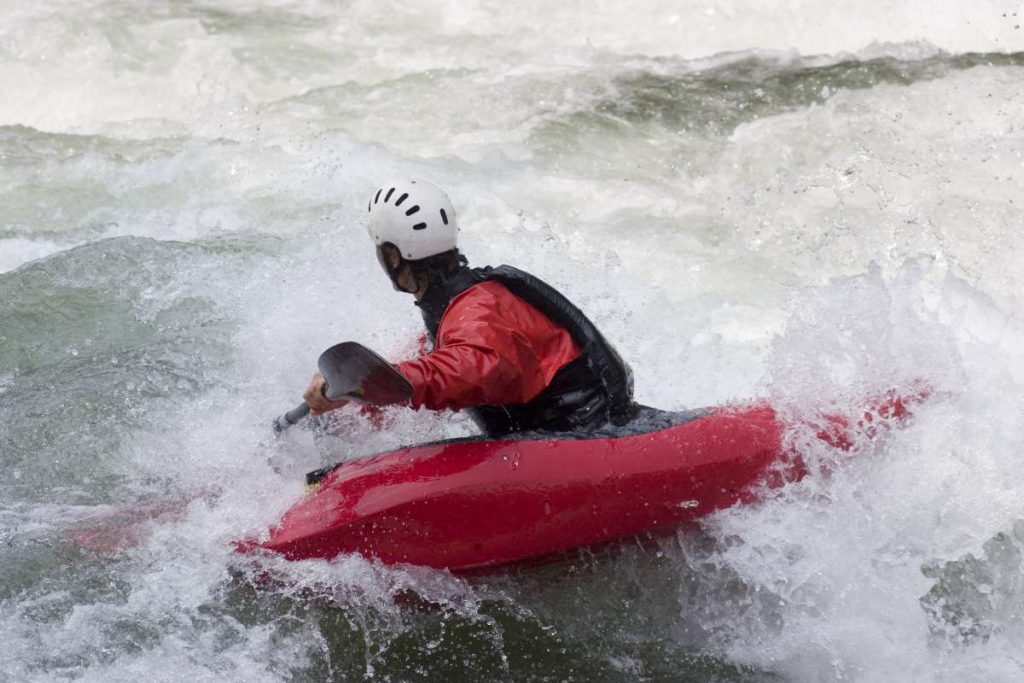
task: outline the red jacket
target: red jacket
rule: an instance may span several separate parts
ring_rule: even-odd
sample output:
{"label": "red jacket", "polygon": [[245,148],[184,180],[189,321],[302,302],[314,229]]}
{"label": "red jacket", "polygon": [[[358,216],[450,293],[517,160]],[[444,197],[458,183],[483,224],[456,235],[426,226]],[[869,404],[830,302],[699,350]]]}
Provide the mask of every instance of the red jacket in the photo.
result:
{"label": "red jacket", "polygon": [[479,405],[525,404],[546,388],[559,369],[579,356],[580,349],[565,329],[558,326],[534,307],[514,295],[503,285],[495,281],[486,281],[467,289],[452,300],[440,321],[434,351],[412,361],[397,363],[397,369],[413,386],[412,407],[436,410],[466,408]]}

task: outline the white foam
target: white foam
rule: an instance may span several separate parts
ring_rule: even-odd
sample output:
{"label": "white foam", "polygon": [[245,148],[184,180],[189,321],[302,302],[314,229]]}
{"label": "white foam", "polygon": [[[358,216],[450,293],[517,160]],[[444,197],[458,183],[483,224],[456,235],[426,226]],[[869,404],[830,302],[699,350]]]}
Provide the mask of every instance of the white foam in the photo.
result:
{"label": "white foam", "polygon": [[14,269],[28,261],[44,257],[63,249],[67,246],[50,241],[16,237],[12,238],[0,239],[0,274]]}
{"label": "white foam", "polygon": [[[925,43],[950,52],[1020,50],[1024,43],[1015,1],[1001,0],[967,4],[909,0],[897,3],[880,0],[848,6],[825,0],[801,0],[783,6],[769,0],[741,3],[725,0],[689,4],[683,8],[666,0],[645,0],[641,3],[590,2],[486,4],[471,0],[442,2],[354,2],[341,13],[322,3],[234,4],[227,13],[204,7],[174,6],[157,12],[130,6],[113,9],[101,2],[51,2],[52,9],[17,7],[0,31],[6,50],[0,61],[0,78],[9,88],[0,108],[0,124],[23,124],[58,131],[90,130],[140,119],[185,123],[214,137],[218,131],[237,131],[239,119],[252,131],[252,116],[261,104],[323,86],[374,83],[431,70],[485,70],[497,75],[522,71],[521,64],[574,69],[599,61],[631,56],[701,58],[716,54],[757,49],[833,55],[868,50],[869,55],[906,52],[900,45]],[[281,40],[266,31],[267,24],[279,27]]]}

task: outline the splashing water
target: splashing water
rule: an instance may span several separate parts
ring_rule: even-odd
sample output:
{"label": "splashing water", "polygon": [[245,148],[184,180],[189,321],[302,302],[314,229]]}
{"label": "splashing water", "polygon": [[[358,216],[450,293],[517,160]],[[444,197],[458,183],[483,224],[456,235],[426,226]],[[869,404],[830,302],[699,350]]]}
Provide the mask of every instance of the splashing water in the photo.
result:
{"label": "splashing water", "polygon": [[[211,2],[158,4],[56,1],[6,4],[0,36],[0,433],[0,680],[738,680],[1019,680],[1024,673],[1021,575],[1024,461],[1022,276],[1024,157],[1024,8],[1014,3],[861,2],[855,14],[828,2],[550,3]],[[465,251],[475,264],[512,262],[547,279],[580,303],[631,362],[643,403],[675,410],[766,397],[788,416],[854,411],[868,395],[925,380],[935,391],[905,430],[861,438],[844,457],[797,427],[787,436],[813,465],[810,476],[751,505],[721,512],[671,538],[638,541],[532,570],[470,580],[431,570],[383,567],[359,557],[293,563],[235,556],[230,543],[275,521],[301,491],[301,472],[333,461],[471,431],[464,417],[391,411],[383,433],[356,422],[343,440],[300,432],[270,444],[268,420],[298,400],[319,350],[346,338],[398,355],[421,330],[416,310],[379,273],[363,228],[363,200],[383,177],[425,176],[447,188],[460,212]],[[181,499],[172,514],[156,511],[133,546],[102,553],[69,543],[75,526],[128,502]]]}

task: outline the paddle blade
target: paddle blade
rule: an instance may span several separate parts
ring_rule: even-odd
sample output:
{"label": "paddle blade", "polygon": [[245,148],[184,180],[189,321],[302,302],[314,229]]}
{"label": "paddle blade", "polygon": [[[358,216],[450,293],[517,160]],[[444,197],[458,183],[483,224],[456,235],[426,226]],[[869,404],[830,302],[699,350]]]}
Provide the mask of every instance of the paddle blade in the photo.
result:
{"label": "paddle blade", "polygon": [[408,381],[387,361],[371,350],[355,342],[344,342],[327,349],[318,360],[318,366],[327,383],[326,397],[332,400],[351,399],[380,405],[402,403],[412,399],[412,388]]}

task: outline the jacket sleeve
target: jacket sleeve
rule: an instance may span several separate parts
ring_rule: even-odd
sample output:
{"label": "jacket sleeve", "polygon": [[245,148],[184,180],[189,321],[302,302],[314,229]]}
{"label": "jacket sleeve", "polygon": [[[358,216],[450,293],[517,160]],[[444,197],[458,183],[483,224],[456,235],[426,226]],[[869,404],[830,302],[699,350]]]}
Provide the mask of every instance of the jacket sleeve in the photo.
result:
{"label": "jacket sleeve", "polygon": [[442,321],[436,350],[415,360],[397,364],[398,371],[409,380],[413,388],[412,407],[436,410],[449,409],[456,410],[477,405],[497,405],[528,402],[546,387],[541,362],[523,332],[515,327],[514,317],[491,292],[481,291],[460,301],[454,302]]}

